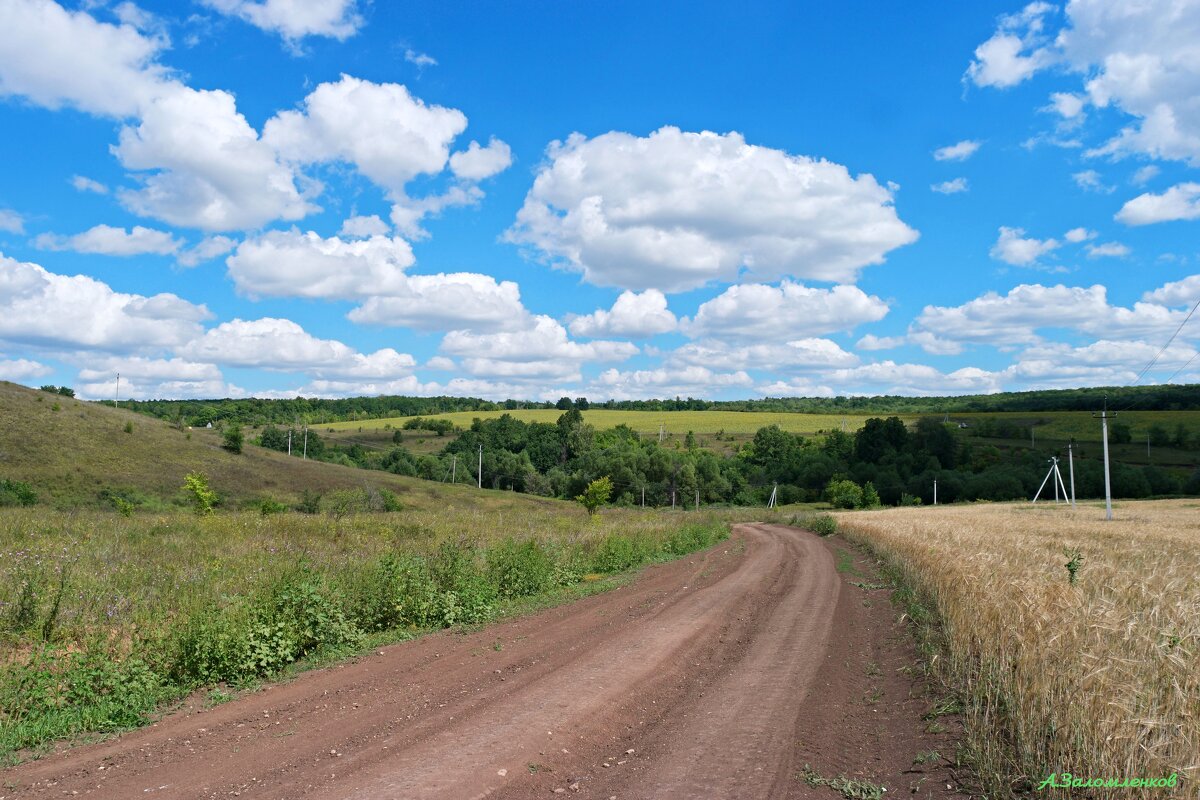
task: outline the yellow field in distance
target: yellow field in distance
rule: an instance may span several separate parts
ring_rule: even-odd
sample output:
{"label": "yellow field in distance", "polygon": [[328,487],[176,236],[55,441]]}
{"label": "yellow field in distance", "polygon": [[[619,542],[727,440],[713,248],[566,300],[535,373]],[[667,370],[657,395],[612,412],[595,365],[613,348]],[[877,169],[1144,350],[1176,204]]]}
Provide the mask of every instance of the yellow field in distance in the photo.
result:
{"label": "yellow field in distance", "polygon": [[[662,424],[667,435],[683,435],[690,431],[698,435],[710,435],[720,432],[731,435],[748,436],[765,426],[775,425],[791,433],[809,434],[841,428],[844,422],[846,431],[859,430],[867,418],[893,416],[885,413],[865,414],[823,414],[755,411],[747,412],[717,410],[699,411],[638,411],[591,409],[583,413],[585,421],[601,430],[624,424],[644,435],[657,435]],[[976,424],[984,418],[1007,419],[1024,428],[1035,424],[1038,439],[1076,439],[1080,441],[1100,441],[1100,423],[1087,412],[1057,411],[1053,412],[973,412],[948,414],[950,421]],[[1172,433],[1181,422],[1193,435],[1200,431],[1200,411],[1130,411],[1120,415],[1117,421],[1131,426],[1135,441],[1144,441],[1149,426],[1158,424]],[[425,416],[429,419],[447,419],[460,428],[469,428],[474,418],[495,419],[506,413],[525,422],[554,423],[563,412],[556,409],[530,409],[526,410],[471,411]],[[395,417],[319,424],[317,429],[350,432],[400,428],[409,417]],[[921,416],[939,417],[946,415],[895,413],[910,426]]]}
{"label": "yellow field in distance", "polygon": [[[690,411],[632,411],[601,409],[590,409],[583,412],[584,420],[598,429],[608,429],[624,424],[641,434],[657,434],[662,424],[668,434],[683,435],[690,431],[698,434],[712,434],[722,431],[728,434],[752,434],[762,427],[775,424],[785,431],[808,434],[840,427],[845,418],[847,431],[857,430],[871,415],[806,414],[778,412]],[[428,415],[427,419],[447,419],[462,428],[469,428],[474,418],[495,419],[507,413],[524,422],[553,423],[564,413],[557,409],[528,409],[524,410],[475,411]],[[407,417],[320,424],[318,428],[340,430],[371,430],[402,427]],[[907,421],[915,420],[915,415],[899,415]]]}

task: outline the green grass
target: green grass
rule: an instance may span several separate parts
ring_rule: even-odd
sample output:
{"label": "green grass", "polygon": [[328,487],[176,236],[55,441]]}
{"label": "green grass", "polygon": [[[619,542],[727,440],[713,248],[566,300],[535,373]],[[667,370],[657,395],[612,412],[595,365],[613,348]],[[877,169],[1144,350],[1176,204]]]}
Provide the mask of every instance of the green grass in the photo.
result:
{"label": "green grass", "polygon": [[22,750],[64,737],[123,729],[143,723],[159,706],[201,687],[242,686],[295,671],[297,663],[327,663],[380,641],[394,641],[427,630],[456,625],[472,625],[611,588],[611,576],[703,548],[726,536],[729,528],[720,514],[655,512],[609,509],[592,519],[574,504],[497,503],[491,509],[458,502],[448,492],[439,507],[345,516],[227,512],[203,517],[180,511],[126,516],[98,511],[59,512],[43,508],[0,509],[0,761],[11,760]]}

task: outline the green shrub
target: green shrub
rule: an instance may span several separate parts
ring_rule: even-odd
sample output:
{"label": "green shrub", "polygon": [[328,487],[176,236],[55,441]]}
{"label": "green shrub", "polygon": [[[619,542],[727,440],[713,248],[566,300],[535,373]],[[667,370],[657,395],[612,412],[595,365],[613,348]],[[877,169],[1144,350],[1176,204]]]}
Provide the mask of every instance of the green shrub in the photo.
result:
{"label": "green shrub", "polygon": [[270,498],[264,498],[258,502],[258,508],[262,516],[267,516],[286,512],[289,507],[285,504]]}
{"label": "green shrub", "polygon": [[338,598],[329,589],[322,578],[304,565],[282,575],[249,603],[225,608],[210,607],[197,612],[180,630],[174,641],[171,676],[180,683],[196,685],[224,681],[236,683],[273,674],[294,661],[318,651],[356,646],[362,642],[362,633],[344,613]]}
{"label": "green shrub", "polygon": [[425,627],[440,623],[439,611],[439,593],[425,560],[409,554],[388,554],[363,570],[355,570],[349,575],[346,593],[350,600],[350,616],[358,627],[366,631],[378,631],[409,627]]}
{"label": "green shrub", "polygon": [[241,454],[243,450],[244,436],[240,426],[235,425],[224,431],[222,447],[229,452],[236,454]]}
{"label": "green shrub", "polygon": [[500,597],[520,597],[538,594],[551,586],[555,579],[554,561],[545,547],[534,538],[519,542],[510,538],[493,547],[488,554],[488,571],[490,579],[496,584]]}
{"label": "green shrub", "polygon": [[371,492],[368,504],[370,510],[392,513],[404,510],[404,505],[395,493],[387,489],[376,489]]}
{"label": "green shrub", "polygon": [[143,724],[151,712],[172,693],[146,661],[134,656],[120,657],[95,644],[79,652],[55,646],[42,647],[0,669],[0,706],[5,712],[4,724],[0,724],[0,752],[10,752],[85,732],[119,730]]}
{"label": "green shrub", "polygon": [[593,552],[591,563],[593,572],[602,573],[614,573],[626,570],[642,562],[643,555],[636,541],[630,536],[624,534],[610,533],[601,540]]}
{"label": "green shrub", "polygon": [[829,536],[837,532],[837,522],[835,518],[828,514],[815,514],[796,520],[799,525],[820,536]]}
{"label": "green shrub", "polygon": [[24,482],[6,479],[0,479],[0,507],[7,506],[28,506],[35,505],[38,501],[38,496],[30,484]]}
{"label": "green shrub", "polygon": [[437,615],[439,624],[449,627],[455,624],[484,622],[494,614],[497,590],[477,565],[477,554],[475,548],[465,541],[453,542],[447,541],[442,544],[432,561],[431,568],[433,579],[439,593]]}
{"label": "green shrub", "polygon": [[301,492],[301,498],[296,507],[298,511],[307,514],[318,514],[321,508],[322,494],[312,490],[306,489]]}

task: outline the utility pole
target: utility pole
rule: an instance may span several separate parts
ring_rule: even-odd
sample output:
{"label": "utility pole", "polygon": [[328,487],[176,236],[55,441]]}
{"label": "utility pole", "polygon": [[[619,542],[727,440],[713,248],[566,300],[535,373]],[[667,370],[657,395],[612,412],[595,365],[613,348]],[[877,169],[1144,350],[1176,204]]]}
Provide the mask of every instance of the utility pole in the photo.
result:
{"label": "utility pole", "polygon": [[304,430],[303,453],[303,459],[307,459],[307,447],[308,427],[306,423]]}
{"label": "utility pole", "polygon": [[114,409],[119,405],[119,381],[120,377],[118,372],[116,375],[116,384],[114,396]]}
{"label": "utility pole", "polygon": [[936,478],[933,482],[933,505],[937,506],[937,481]]}
{"label": "utility pole", "polygon": [[1058,457],[1051,457],[1048,461],[1051,465],[1047,474],[1034,497],[1032,503],[1036,503],[1039,496],[1047,481],[1052,481],[1054,488],[1056,506],[1060,501],[1060,497],[1059,490],[1061,485],[1062,489],[1062,495],[1065,500],[1066,488],[1062,481],[1061,474],[1058,468]]}
{"label": "utility pole", "polygon": [[477,484],[477,488],[482,489],[482,444],[479,445],[478,465]]}
{"label": "utility pole", "polygon": [[[1106,507],[1106,520],[1112,520],[1111,483],[1110,479],[1108,437],[1107,420],[1117,416],[1116,412],[1109,414],[1107,410],[1107,399],[1105,395],[1104,402],[1104,410],[1098,414],[1102,424],[1102,433]],[[1098,416],[1093,412],[1093,418]]]}
{"label": "utility pole", "polygon": [[660,427],[659,436],[658,440],[660,444],[664,441],[665,429],[665,425],[662,423],[660,423]]}
{"label": "utility pole", "polygon": [[699,509],[700,495],[698,488],[695,493],[695,508],[698,512]]}
{"label": "utility pole", "polygon": [[288,446],[287,453],[290,457],[292,454],[292,437],[293,431],[289,427],[288,436]]}
{"label": "utility pole", "polygon": [[644,510],[645,506],[645,489],[644,485],[641,489],[641,506]]}
{"label": "utility pole", "polygon": [[676,507],[676,494],[674,489],[672,489],[671,495],[672,507],[673,511]]}
{"label": "utility pole", "polygon": [[773,489],[768,502],[768,508],[773,508],[776,506],[777,488],[777,483],[773,485]]}
{"label": "utility pole", "polygon": [[452,478],[451,482],[454,483],[456,482],[456,459],[457,457],[455,453],[452,457]]}
{"label": "utility pole", "polygon": [[1070,501],[1073,508],[1076,503],[1075,484],[1073,468],[1073,442],[1068,444],[1069,475],[1070,473],[1070,490],[1071,492]]}

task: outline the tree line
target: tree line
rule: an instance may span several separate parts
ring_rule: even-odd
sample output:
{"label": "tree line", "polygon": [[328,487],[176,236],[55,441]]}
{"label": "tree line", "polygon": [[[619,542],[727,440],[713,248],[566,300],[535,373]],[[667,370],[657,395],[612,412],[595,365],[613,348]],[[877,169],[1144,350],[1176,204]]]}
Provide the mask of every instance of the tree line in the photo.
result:
{"label": "tree line", "polygon": [[[776,424],[759,429],[751,440],[727,456],[701,446],[695,434],[663,444],[654,437],[643,437],[624,424],[601,431],[586,423],[579,408],[570,408],[553,423],[525,422],[507,414],[488,420],[476,419],[436,454],[416,454],[403,448],[367,449],[355,443],[347,447],[308,433],[308,457],[437,481],[452,481],[558,498],[578,498],[595,480],[606,477],[612,482],[611,501],[621,505],[764,504],[774,490],[779,503],[827,501],[843,507],[932,503],[936,480],[938,502],[1031,498],[1045,475],[1051,451],[1003,450],[935,417],[921,417],[911,429],[898,417],[870,418],[858,432],[833,431],[818,438],[783,432]],[[1113,496],[1130,498],[1200,492],[1200,469],[1192,474],[1160,467],[1112,463]],[[1078,498],[1103,497],[1103,477],[1097,445],[1089,444],[1097,453],[1075,460],[1075,485]],[[287,449],[287,430],[271,426],[263,430],[257,443],[283,451]],[[293,430],[293,454],[299,455],[300,430]]]}

